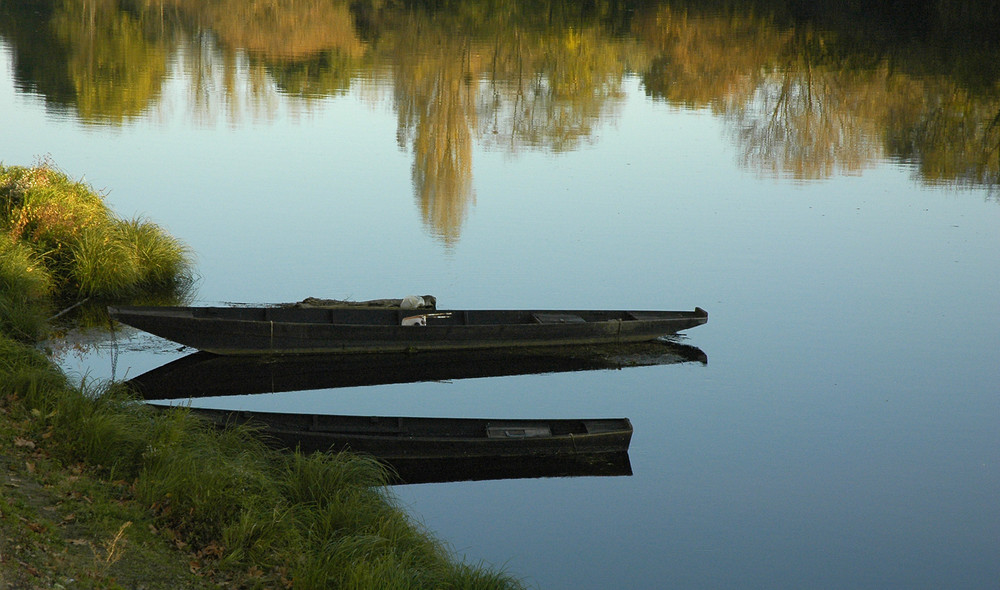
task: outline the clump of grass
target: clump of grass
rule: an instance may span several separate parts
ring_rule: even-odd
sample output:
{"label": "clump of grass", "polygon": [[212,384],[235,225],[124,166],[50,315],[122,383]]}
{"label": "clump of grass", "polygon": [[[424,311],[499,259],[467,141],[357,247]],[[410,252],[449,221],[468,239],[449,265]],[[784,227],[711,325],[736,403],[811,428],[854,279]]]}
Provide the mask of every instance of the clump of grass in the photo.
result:
{"label": "clump of grass", "polygon": [[46,391],[60,391],[69,386],[65,375],[39,350],[12,339],[0,332],[0,396],[19,398],[31,393],[42,396]]}
{"label": "clump of grass", "polygon": [[110,215],[101,196],[81,182],[72,181],[49,161],[42,161],[36,167],[0,166],[0,211],[4,216],[8,232],[16,239],[36,244],[41,251],[52,253],[60,250],[73,241],[82,229],[100,223]]}
{"label": "clump of grass", "polygon": [[55,298],[64,302],[89,297],[112,299],[172,296],[183,298],[193,282],[190,253],[186,247],[155,224],[143,219],[122,220],[115,217],[105,205],[102,196],[82,182],[73,181],[46,160],[34,167],[0,166],[0,230],[9,242],[28,247],[49,273]]}
{"label": "clump of grass", "polygon": [[76,294],[80,296],[118,298],[124,297],[134,290],[139,282],[140,274],[136,259],[132,256],[127,247],[118,237],[114,231],[105,226],[95,226],[84,229],[71,245],[73,263],[70,274],[74,281]]}
{"label": "clump of grass", "polygon": [[143,457],[141,472],[137,476],[136,495],[139,500],[153,507],[160,519],[185,535],[189,542],[205,545],[221,538],[223,529],[240,518],[250,508],[262,504],[274,504],[278,501],[269,488],[269,461],[271,454],[248,430],[236,428],[218,432],[181,410],[172,410],[159,417],[150,433],[149,445]]}
{"label": "clump of grass", "polygon": [[52,277],[32,248],[11,238],[7,233],[0,231],[0,330],[13,335],[22,341],[34,341],[41,337],[48,311],[47,305],[48,299],[54,288]]}
{"label": "clump of grass", "polygon": [[120,241],[129,251],[130,257],[134,260],[139,273],[137,284],[144,290],[153,293],[176,288],[186,288],[190,279],[188,267],[190,256],[189,249],[182,243],[168,234],[158,225],[149,220],[137,219],[116,221],[115,226]]}

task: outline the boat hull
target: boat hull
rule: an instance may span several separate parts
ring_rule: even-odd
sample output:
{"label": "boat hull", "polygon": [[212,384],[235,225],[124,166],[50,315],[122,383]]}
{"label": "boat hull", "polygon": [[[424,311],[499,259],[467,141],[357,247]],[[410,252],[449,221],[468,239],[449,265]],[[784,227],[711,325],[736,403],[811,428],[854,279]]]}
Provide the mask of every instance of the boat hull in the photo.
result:
{"label": "boat hull", "polygon": [[[694,311],[474,310],[437,311],[427,313],[393,309],[333,309],[178,307],[110,307],[109,312],[116,320],[147,332],[199,350],[221,355],[290,354],[312,354],[462,350],[539,346],[641,342],[672,334],[707,323],[708,313],[698,307]],[[403,325],[414,318],[425,323],[418,325]]]}
{"label": "boat hull", "polygon": [[192,408],[191,412],[222,427],[246,423],[258,428],[262,435],[277,447],[299,449],[304,452],[347,451],[369,455],[391,463],[396,460],[465,459],[511,457],[550,457],[627,452],[633,430],[628,418],[533,420],[503,419],[342,416],[334,415],[236,411]]}

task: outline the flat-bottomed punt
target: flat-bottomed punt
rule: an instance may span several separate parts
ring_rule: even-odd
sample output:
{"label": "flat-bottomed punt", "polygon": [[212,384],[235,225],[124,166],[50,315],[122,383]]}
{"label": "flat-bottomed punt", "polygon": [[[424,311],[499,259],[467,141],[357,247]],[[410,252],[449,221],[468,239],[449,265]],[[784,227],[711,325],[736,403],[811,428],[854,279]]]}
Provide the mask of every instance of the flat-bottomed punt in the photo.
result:
{"label": "flat-bottomed punt", "polygon": [[219,355],[312,354],[371,352],[411,352],[433,350],[464,350],[536,346],[625,343],[647,341],[701,325],[708,321],[708,313],[700,308],[690,311],[512,310],[439,310],[431,311],[375,308],[345,308],[323,309],[277,307],[158,307],[109,307],[110,315],[120,322],[189,347]]}
{"label": "flat-bottomed punt", "polygon": [[239,424],[248,424],[257,427],[266,438],[282,448],[300,448],[303,452],[347,450],[390,461],[396,459],[459,459],[509,457],[540,457],[627,452],[633,430],[628,418],[576,419],[505,419],[351,416],[270,412],[258,412],[192,408],[191,412],[221,427]]}

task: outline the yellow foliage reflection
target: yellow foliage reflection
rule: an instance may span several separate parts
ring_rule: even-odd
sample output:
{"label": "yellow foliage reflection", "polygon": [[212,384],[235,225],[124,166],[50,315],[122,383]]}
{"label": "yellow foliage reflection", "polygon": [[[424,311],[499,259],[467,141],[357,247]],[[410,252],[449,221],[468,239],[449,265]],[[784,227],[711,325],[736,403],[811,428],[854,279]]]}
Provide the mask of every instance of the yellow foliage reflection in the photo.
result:
{"label": "yellow foliage reflection", "polygon": [[[72,108],[83,121],[120,125],[149,111],[162,95],[165,81],[175,72],[185,86],[184,114],[206,123],[270,119],[282,104],[286,112],[309,111],[318,99],[344,93],[354,86],[377,93],[390,88],[397,113],[399,145],[413,152],[413,189],[425,224],[446,244],[454,243],[475,200],[472,157],[476,146],[512,152],[529,149],[564,152],[596,139],[595,129],[617,116],[628,76],[638,76],[648,97],[684,108],[705,109],[724,119],[747,169],[805,180],[856,173],[886,158],[913,161],[926,181],[995,185],[1000,178],[1000,68],[994,67],[996,47],[964,43],[952,32],[970,24],[965,13],[937,5],[938,38],[914,41],[901,35],[875,46],[849,24],[831,20],[833,28],[790,16],[784,3],[717,3],[716,9],[677,0],[634,4],[599,0],[592,3],[457,0],[442,7],[371,0],[36,0],[52,10],[7,5],[0,19],[0,33],[13,45],[21,87],[43,94],[49,104]],[[957,63],[942,68],[938,55],[947,55]]]}
{"label": "yellow foliage reflection", "polygon": [[117,0],[88,0],[80,1],[64,0],[50,25],[55,36],[68,48],[65,65],[67,76],[73,85],[76,111],[84,122],[107,122],[120,124],[124,121],[141,115],[158,96],[165,76],[168,51],[164,43],[145,33],[143,23],[127,12],[120,10]]}
{"label": "yellow foliage reflection", "polygon": [[911,76],[897,68],[889,55],[871,58],[863,53],[852,54],[853,46],[833,32],[815,30],[809,26],[780,25],[772,18],[750,12],[697,13],[664,5],[636,18],[633,29],[651,52],[651,67],[643,74],[647,93],[690,108],[710,108],[729,122],[732,136],[741,150],[744,165],[759,172],[805,180],[825,178],[835,174],[856,173],[887,157],[919,160],[924,179],[994,184],[1000,180],[1000,122],[1000,80],[991,80],[993,92],[975,96],[944,75]]}
{"label": "yellow foliage reflection", "polygon": [[399,123],[398,137],[401,144],[411,143],[414,155],[413,181],[423,219],[445,243],[452,243],[458,239],[468,206],[472,203],[472,143],[471,130],[476,123],[475,89],[471,81],[479,60],[472,52],[467,42],[441,30],[421,25],[426,23],[411,23],[398,30],[393,45],[400,49],[396,56],[394,71],[394,91]]}

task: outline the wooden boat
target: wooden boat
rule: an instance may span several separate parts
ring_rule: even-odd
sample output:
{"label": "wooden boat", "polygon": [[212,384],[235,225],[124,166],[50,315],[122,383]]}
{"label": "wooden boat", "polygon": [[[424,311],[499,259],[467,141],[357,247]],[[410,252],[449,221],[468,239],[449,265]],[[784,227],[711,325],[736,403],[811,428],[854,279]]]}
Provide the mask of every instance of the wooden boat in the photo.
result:
{"label": "wooden boat", "polygon": [[328,354],[332,353],[483,349],[513,347],[638,342],[652,340],[706,323],[709,315],[700,307],[693,311],[475,310],[431,311],[372,308],[337,308],[329,309],[270,307],[109,307],[113,319],[150,333],[196,349],[222,355],[289,354]]}
{"label": "wooden boat", "polygon": [[627,452],[633,430],[629,419],[561,419],[543,420],[354,416],[240,411],[192,408],[191,412],[221,427],[236,424],[248,424],[255,427],[277,447],[298,448],[305,452],[347,450],[370,455],[381,460],[469,460],[505,457],[552,457]]}
{"label": "wooden boat", "polygon": [[391,384],[592,370],[614,370],[631,367],[697,362],[707,364],[707,355],[696,347],[665,340],[611,345],[560,346],[407,353],[264,356],[221,356],[203,352],[196,352],[131,378],[126,383],[145,399],[154,400],[299,391]]}

